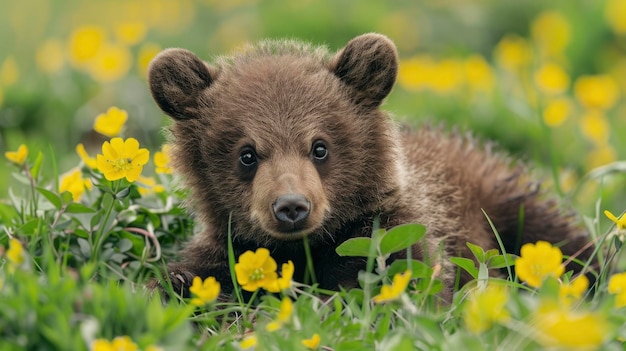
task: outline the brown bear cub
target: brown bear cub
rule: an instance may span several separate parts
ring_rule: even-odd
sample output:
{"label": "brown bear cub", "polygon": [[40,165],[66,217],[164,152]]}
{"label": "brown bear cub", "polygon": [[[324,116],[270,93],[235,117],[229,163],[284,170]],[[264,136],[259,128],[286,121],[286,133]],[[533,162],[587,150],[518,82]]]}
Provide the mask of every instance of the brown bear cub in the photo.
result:
{"label": "brown bear cub", "polygon": [[[398,67],[397,51],[392,41],[380,34],[365,34],[355,38],[335,54],[296,41],[266,41],[230,56],[218,58],[214,64],[207,64],[191,52],[181,49],[167,49],[154,59],[149,70],[149,82],[152,94],[160,108],[175,121],[170,129],[173,165],[191,191],[189,202],[203,228],[181,253],[180,262],[169,264],[169,276],[175,289],[187,295],[193,276],[216,277],[225,292],[232,291],[227,252],[229,224],[236,258],[245,251],[266,247],[279,264],[292,259],[296,268],[294,280],[303,280],[305,265],[303,237],[308,238],[318,284],[325,289],[350,288],[358,285],[357,273],[365,267],[365,259],[339,256],[334,249],[349,238],[370,236],[375,218],[384,229],[407,223],[420,223],[427,227],[426,241],[415,246],[411,257],[421,259],[428,255],[430,264],[440,264],[445,300],[451,297],[457,271],[448,259],[454,256],[473,258],[465,243],[470,242],[486,249],[499,248],[496,238],[482,210],[489,216],[503,240],[507,252],[517,253],[521,244],[543,240],[558,244],[567,256],[584,250],[577,258],[588,259],[591,249],[584,247],[589,240],[585,232],[572,224],[572,216],[562,214],[553,200],[545,199],[535,183],[527,180],[523,166],[492,150],[489,144],[483,147],[470,137],[428,128],[415,131],[400,127],[379,107],[394,85]],[[461,276],[461,284],[466,283],[469,276]]]}

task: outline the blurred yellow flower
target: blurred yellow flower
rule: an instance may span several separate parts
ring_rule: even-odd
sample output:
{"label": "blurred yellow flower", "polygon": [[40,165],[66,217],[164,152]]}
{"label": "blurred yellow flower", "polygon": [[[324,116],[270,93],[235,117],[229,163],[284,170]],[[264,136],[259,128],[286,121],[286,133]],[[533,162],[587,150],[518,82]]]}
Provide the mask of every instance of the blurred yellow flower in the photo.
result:
{"label": "blurred yellow flower", "polygon": [[10,86],[14,84],[18,81],[19,77],[19,68],[17,62],[14,57],[10,54],[4,61],[0,67],[0,85],[5,87]]}
{"label": "blurred yellow flower", "polygon": [[138,186],[138,190],[141,195],[144,196],[154,193],[160,193],[165,191],[165,187],[161,184],[157,184],[156,180],[152,177],[139,176],[137,179]]}
{"label": "blurred yellow flower", "polygon": [[535,72],[534,79],[536,84],[541,91],[546,94],[559,94],[564,92],[568,89],[570,82],[569,76],[561,66],[553,63],[546,63],[541,66],[537,72]]}
{"label": "blurred yellow flower", "polygon": [[91,347],[91,351],[134,351],[138,350],[138,346],[132,341],[130,337],[126,336],[119,336],[112,340],[114,341],[109,341],[105,339],[97,339],[92,342]]}
{"label": "blurred yellow flower", "polygon": [[5,157],[10,161],[15,164],[19,166],[23,165],[28,155],[28,149],[26,145],[22,144],[18,147],[18,151],[9,151],[5,152]]}
{"label": "blurred yellow flower", "polygon": [[60,40],[54,39],[48,39],[37,50],[35,58],[37,66],[41,72],[50,74],[55,73],[61,70],[65,62],[63,45]]}
{"label": "blurred yellow flower", "polygon": [[254,334],[250,334],[252,335],[249,335],[245,338],[239,343],[240,348],[244,350],[251,348],[253,348],[257,346],[258,342],[257,336]]}
{"label": "blurred yellow flower", "polygon": [[508,300],[508,291],[505,287],[494,284],[490,284],[483,290],[475,290],[470,294],[463,307],[463,319],[465,324],[470,331],[474,333],[479,334],[489,329],[495,324],[505,322],[511,317],[505,306]]}
{"label": "blurred yellow flower", "polygon": [[589,280],[585,275],[581,275],[576,278],[568,283],[562,283],[559,288],[559,297],[563,302],[568,303],[572,300],[580,300],[585,292],[589,286]]}
{"label": "blurred yellow flower", "polygon": [[467,83],[471,89],[484,92],[485,91],[491,91],[493,88],[495,79],[492,68],[482,56],[474,54],[468,57],[464,62],[465,78]]}
{"label": "blurred yellow flower", "polygon": [[192,284],[189,289],[189,290],[193,297],[190,302],[192,304],[196,306],[203,306],[209,303],[214,301],[219,295],[221,286],[219,282],[213,277],[209,277],[204,280],[197,276],[193,278]]}
{"label": "blurred yellow flower", "polygon": [[277,265],[274,259],[270,256],[269,251],[265,248],[258,248],[256,252],[248,251],[244,252],[239,258],[239,261],[234,266],[237,280],[244,290],[253,292],[260,288],[264,288],[276,284],[277,277],[276,268],[277,270]]}
{"label": "blurred yellow flower", "polygon": [[286,289],[290,288],[293,275],[295,267],[293,263],[290,259],[288,262],[283,264],[281,272],[281,277],[276,279],[275,282],[264,287],[267,291],[276,293]]}
{"label": "blurred yellow flower", "polygon": [[13,267],[18,266],[23,264],[25,260],[25,255],[23,247],[21,243],[18,239],[14,238],[10,238],[9,243],[9,247],[6,253],[6,257]]}
{"label": "blurred yellow flower", "polygon": [[589,170],[608,164],[617,160],[617,153],[611,145],[607,144],[603,144],[598,146],[594,148],[587,154],[586,161],[586,165]]}
{"label": "blurred yellow flower", "polygon": [[97,169],[102,172],[107,180],[112,181],[125,178],[130,182],[134,182],[139,177],[144,165],[149,161],[149,151],[144,148],[140,149],[138,140],[132,138],[124,139],[117,137],[103,143],[102,150],[102,154],[97,154]]}
{"label": "blurred yellow flower", "polygon": [[59,188],[59,192],[62,193],[68,190],[72,195],[73,201],[78,202],[86,189],[92,190],[93,186],[90,180],[82,178],[82,173],[79,169],[75,169],[67,173],[61,177]]}
{"label": "blurred yellow flower", "polygon": [[608,23],[616,34],[626,34],[626,0],[609,0],[606,2],[605,13],[605,17]]}
{"label": "blurred yellow flower", "polygon": [[539,288],[546,277],[551,276],[558,278],[564,273],[564,266],[562,265],[563,257],[561,250],[557,247],[553,247],[550,243],[543,241],[539,241],[534,244],[530,243],[524,244],[521,248],[520,257],[515,260],[515,272],[520,280],[526,282],[529,286]]}
{"label": "blurred yellow flower", "polygon": [[128,117],[126,111],[115,107],[110,107],[105,114],[103,113],[97,116],[94,123],[94,130],[99,133],[111,138],[117,136],[121,131]]}
{"label": "blurred yellow flower", "polygon": [[464,72],[463,65],[458,59],[443,59],[434,66],[435,71],[433,73],[436,78],[429,81],[429,88],[435,92],[441,94],[448,94],[459,88],[463,82]]}
{"label": "blurred yellow flower", "polygon": [[117,40],[122,43],[126,45],[134,45],[138,43],[144,39],[147,32],[147,28],[144,22],[138,21],[129,21],[117,24],[114,28],[114,33]]}
{"label": "blurred yellow flower", "polygon": [[555,303],[548,303],[544,302],[537,310],[534,315],[533,321],[536,328],[539,343],[547,347],[554,347],[559,349],[576,350],[594,350],[598,348],[610,334],[611,327],[607,320],[600,314],[583,311],[571,311],[569,306]]}
{"label": "blurred yellow flower", "polygon": [[531,24],[531,33],[533,40],[538,46],[541,52],[545,54],[549,57],[557,57],[561,55],[569,42],[571,35],[571,30],[569,22],[561,13],[554,11],[547,11],[540,14]]}
{"label": "blurred yellow flower", "polygon": [[547,103],[544,109],[543,114],[543,119],[545,124],[550,127],[557,127],[566,121],[568,117],[571,113],[572,109],[572,104],[568,98],[564,97],[560,97],[551,100]]}
{"label": "blurred yellow flower", "polygon": [[617,84],[611,76],[605,75],[588,75],[579,77],[574,84],[574,92],[577,99],[581,104],[583,106],[589,109],[597,109],[606,110],[614,106],[619,96],[619,89]]}
{"label": "blurred yellow flower", "polygon": [[171,174],[172,170],[170,167],[170,152],[171,146],[167,144],[163,144],[161,151],[157,151],[154,156],[153,160],[156,167],[155,172],[159,174]]}
{"label": "blurred yellow flower", "polygon": [[302,340],[302,345],[303,345],[309,349],[314,350],[318,348],[320,343],[320,338],[319,334],[315,333],[310,339],[306,339]]}
{"label": "blurred yellow flower", "polygon": [[616,226],[618,230],[626,230],[626,215],[622,214],[619,218],[615,216],[611,211],[605,210],[604,212],[605,216],[615,223]]}
{"label": "blurred yellow flower", "polygon": [[272,332],[281,328],[285,323],[289,321],[290,318],[293,311],[293,305],[291,299],[287,297],[284,297],[281,302],[280,308],[276,319],[266,325],[266,331]]}
{"label": "blurred yellow flower", "polygon": [[83,144],[79,143],[76,147],[76,151],[79,156],[84,164],[89,168],[92,169],[96,169],[97,167],[97,163],[95,158],[89,156]]}
{"label": "blurred yellow flower", "polygon": [[103,45],[88,66],[88,70],[93,79],[103,83],[112,82],[120,79],[127,74],[132,64],[132,56],[128,48],[119,44],[108,43]]}
{"label": "blurred yellow flower", "polygon": [[400,273],[395,274],[391,285],[383,285],[379,294],[373,297],[373,301],[376,303],[381,303],[396,300],[403,294],[407,287],[411,278],[412,274],[411,270],[407,270],[406,272]]}
{"label": "blurred yellow flower", "polygon": [[505,68],[512,71],[516,71],[530,62],[532,55],[532,51],[526,39],[516,35],[509,34],[502,38],[495,48],[495,56],[497,61]]}
{"label": "blurred yellow flower", "polygon": [[416,56],[400,62],[398,74],[398,83],[404,88],[410,91],[416,91],[425,88],[428,83],[431,79],[429,78],[432,74],[435,65],[432,59],[429,56],[424,55],[420,56]]}
{"label": "blurred yellow flower", "polygon": [[609,280],[608,289],[608,293],[616,295],[616,299],[615,303],[617,308],[626,307],[626,272],[624,273],[620,273],[614,274]]}
{"label": "blurred yellow flower", "polygon": [[588,110],[581,118],[579,126],[584,137],[590,141],[597,145],[605,145],[608,140],[610,132],[610,126],[604,114],[598,110]]}
{"label": "blurred yellow flower", "polygon": [[153,43],[146,43],[141,46],[138,53],[137,58],[137,68],[141,76],[146,77],[148,68],[150,63],[155,56],[161,51],[161,47],[157,44]]}
{"label": "blurred yellow flower", "polygon": [[69,61],[76,67],[82,68],[94,58],[98,53],[106,40],[106,33],[103,27],[89,25],[91,26],[85,26],[74,29],[70,35],[68,44],[69,46]]}

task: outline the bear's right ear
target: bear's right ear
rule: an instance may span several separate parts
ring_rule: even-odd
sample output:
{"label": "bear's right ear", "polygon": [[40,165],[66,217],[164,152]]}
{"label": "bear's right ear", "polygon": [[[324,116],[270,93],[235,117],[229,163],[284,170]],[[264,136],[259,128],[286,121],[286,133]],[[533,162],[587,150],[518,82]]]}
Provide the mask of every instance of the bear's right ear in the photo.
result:
{"label": "bear's right ear", "polygon": [[167,49],[156,56],[150,64],[148,71],[148,80],[152,96],[160,108],[168,115],[177,120],[187,119],[195,116],[199,106],[199,95],[205,88],[209,87],[214,80],[208,66],[193,53],[183,49]]}
{"label": "bear's right ear", "polygon": [[354,100],[356,104],[368,108],[375,108],[379,106],[384,98],[389,94],[395,82],[398,69],[398,60],[396,47],[390,39],[383,35],[375,33],[369,33],[357,37],[349,41],[347,45],[340,51],[336,55],[330,63],[330,69],[341,81],[355,90]]}

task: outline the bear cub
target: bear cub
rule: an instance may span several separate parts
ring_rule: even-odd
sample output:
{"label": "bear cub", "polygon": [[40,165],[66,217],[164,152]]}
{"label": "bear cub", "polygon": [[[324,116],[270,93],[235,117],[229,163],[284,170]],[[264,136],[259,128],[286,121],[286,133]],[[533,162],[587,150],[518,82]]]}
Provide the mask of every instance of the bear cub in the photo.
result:
{"label": "bear cub", "polygon": [[[167,49],[154,59],[149,68],[149,83],[152,95],[159,107],[174,120],[170,128],[172,165],[191,192],[187,203],[202,228],[181,252],[179,262],[168,264],[169,277],[176,291],[187,295],[193,276],[215,276],[226,294],[232,289],[227,250],[229,227],[236,257],[248,250],[267,247],[278,264],[293,260],[296,270],[293,279],[302,280],[305,273],[304,236],[308,240],[319,287],[327,289],[358,287],[357,273],[365,268],[365,259],[338,256],[334,248],[349,238],[370,236],[376,219],[383,229],[411,222],[427,226],[426,238],[412,249],[412,257],[441,265],[440,278],[444,284],[443,299],[451,299],[457,270],[448,258],[455,256],[473,257],[466,245],[468,241],[485,249],[500,248],[483,210],[491,219],[509,253],[518,253],[521,244],[543,240],[558,244],[566,255],[578,254],[579,259],[586,260],[592,251],[587,233],[573,223],[573,215],[561,213],[554,200],[547,199],[536,183],[529,180],[523,165],[493,150],[490,144],[481,145],[471,137],[426,127],[418,130],[400,127],[379,107],[394,85],[398,68],[397,51],[392,41],[383,35],[370,33],[356,37],[336,53],[295,41],[265,41],[208,65],[189,50]],[[470,277],[462,274],[459,282],[466,283]],[[397,253],[390,260],[404,257],[404,253]]]}

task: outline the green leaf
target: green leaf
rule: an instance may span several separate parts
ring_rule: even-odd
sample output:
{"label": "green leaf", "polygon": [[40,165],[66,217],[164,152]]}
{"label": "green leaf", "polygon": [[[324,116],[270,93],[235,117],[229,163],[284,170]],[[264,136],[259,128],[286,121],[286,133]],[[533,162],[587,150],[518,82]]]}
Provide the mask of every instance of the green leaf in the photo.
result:
{"label": "green leaf", "polygon": [[43,195],[50,203],[52,203],[57,210],[60,210],[63,202],[62,201],[61,197],[57,194],[49,190],[40,187],[36,187],[37,191]]}
{"label": "green leaf", "polygon": [[370,247],[372,240],[369,238],[364,237],[355,238],[349,239],[339,245],[336,249],[336,253],[341,256],[350,256],[365,257],[369,257]]}
{"label": "green leaf", "polygon": [[70,213],[92,213],[96,212],[95,210],[84,205],[79,203],[71,203],[67,205],[65,212]]}
{"label": "green leaf", "polygon": [[403,225],[397,226],[389,230],[383,237],[380,242],[380,252],[383,256],[406,249],[416,243],[423,238],[426,232],[426,228],[420,224],[405,224]]}
{"label": "green leaf", "polygon": [[68,204],[73,202],[73,195],[68,191],[64,191],[64,192],[60,194],[60,196],[64,204]]}
{"label": "green leaf", "polygon": [[412,278],[421,278],[430,277],[432,274],[432,268],[428,265],[423,262],[416,260],[410,260],[407,265],[407,260],[395,260],[389,267],[387,271],[387,275],[391,277],[398,273],[402,273],[408,269],[410,269],[412,273]]}
{"label": "green leaf", "polygon": [[120,252],[124,252],[128,251],[133,248],[133,243],[131,240],[124,238],[119,241],[116,246],[119,251]]}
{"label": "green leaf", "polygon": [[512,254],[506,254],[506,258],[505,255],[498,255],[490,258],[487,263],[488,268],[493,269],[505,268],[506,267],[514,266],[517,256]]}
{"label": "green leaf", "polygon": [[31,168],[31,174],[34,179],[36,179],[38,178],[40,169],[42,164],[43,158],[43,154],[40,150],[39,152],[36,159]]}
{"label": "green leaf", "polygon": [[478,277],[478,270],[475,265],[475,263],[473,260],[461,257],[453,257],[449,260],[466,271],[475,279]]}
{"label": "green leaf", "polygon": [[468,247],[472,252],[479,262],[485,262],[485,254],[483,249],[479,246],[467,242],[466,244]]}
{"label": "green leaf", "polygon": [[126,197],[130,194],[131,187],[130,186],[122,189],[117,193],[115,194],[115,198],[118,199],[122,199]]}

